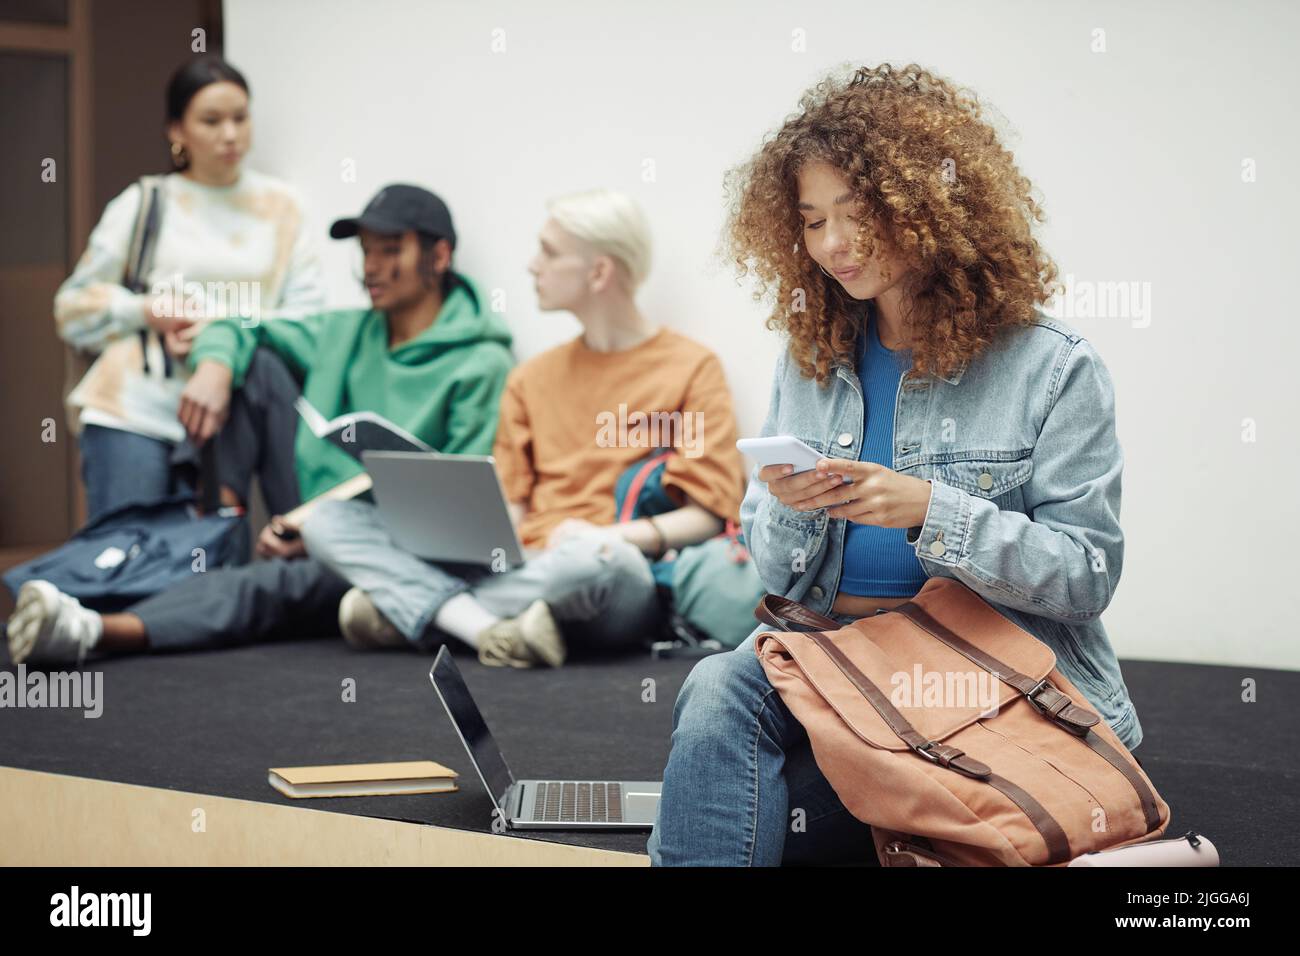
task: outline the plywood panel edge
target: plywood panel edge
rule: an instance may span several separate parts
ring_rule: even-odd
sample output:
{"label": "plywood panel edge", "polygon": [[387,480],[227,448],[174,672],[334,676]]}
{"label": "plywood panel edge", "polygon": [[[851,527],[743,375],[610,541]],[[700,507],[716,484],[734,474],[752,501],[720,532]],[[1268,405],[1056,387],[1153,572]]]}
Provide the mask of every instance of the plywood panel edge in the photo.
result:
{"label": "plywood panel edge", "polygon": [[[379,865],[440,866],[600,866],[649,865],[645,855],[418,824],[5,767],[0,767],[0,865],[86,866]],[[197,811],[202,811],[203,830],[196,832]]]}

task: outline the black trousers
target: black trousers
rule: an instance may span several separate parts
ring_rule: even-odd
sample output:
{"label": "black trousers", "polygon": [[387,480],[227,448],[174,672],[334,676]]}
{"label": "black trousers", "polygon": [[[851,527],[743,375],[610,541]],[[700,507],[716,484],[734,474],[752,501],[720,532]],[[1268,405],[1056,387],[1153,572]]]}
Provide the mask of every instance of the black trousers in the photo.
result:
{"label": "black trousers", "polygon": [[[299,637],[338,636],[337,607],[349,583],[319,562],[307,558],[290,560],[274,559],[199,573],[126,609],[142,619],[151,649],[160,651],[218,648]],[[215,439],[217,479],[247,503],[256,474],[268,508],[273,515],[288,512],[300,503],[294,452],[298,416],[293,404],[301,389],[278,356],[266,349],[256,350],[242,386],[232,394],[228,421]],[[187,444],[179,454],[192,465],[197,465],[197,451]],[[249,541],[240,542],[240,554],[247,553]]]}
{"label": "black trousers", "polygon": [[[227,422],[213,440],[217,479],[220,484],[231,488],[246,505],[249,501],[254,475],[258,478],[264,500],[271,514],[284,514],[301,504],[295,465],[295,444],[298,416],[293,404],[301,391],[299,384],[274,352],[260,347],[255,351],[242,386],[232,393]],[[199,451],[187,440],[177,445],[172,457],[173,465],[184,470],[192,486],[199,469]]]}
{"label": "black trousers", "polygon": [[293,638],[339,636],[337,610],[341,598],[350,586],[347,581],[312,558],[258,560],[247,565],[201,572],[125,610],[141,618],[151,650],[168,651],[222,648]]}

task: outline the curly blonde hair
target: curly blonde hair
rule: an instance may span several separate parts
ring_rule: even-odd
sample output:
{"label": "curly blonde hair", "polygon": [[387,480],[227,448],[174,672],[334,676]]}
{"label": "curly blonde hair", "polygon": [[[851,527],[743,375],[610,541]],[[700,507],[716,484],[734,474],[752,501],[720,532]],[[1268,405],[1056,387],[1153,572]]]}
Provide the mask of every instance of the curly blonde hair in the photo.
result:
{"label": "curly blonde hair", "polygon": [[1049,300],[1058,271],[1031,233],[1032,222],[1045,218],[1030,185],[985,119],[977,96],[912,63],[898,71],[887,63],[858,69],[848,78],[833,73],[802,94],[798,109],[749,161],[728,171],[723,183],[730,197],[722,253],[735,263],[737,277],[756,276],[755,300],[774,295],[775,303],[765,327],[789,332],[791,353],[803,374],[823,385],[835,360],[853,363],[862,307],[802,249],[803,223],[797,209],[797,174],[807,163],[828,163],[844,176],[859,203],[860,219],[854,246],[860,263],[875,256],[878,242],[911,265],[904,317],[916,372],[946,375],[988,346],[1002,328],[1033,323],[1036,306]]}

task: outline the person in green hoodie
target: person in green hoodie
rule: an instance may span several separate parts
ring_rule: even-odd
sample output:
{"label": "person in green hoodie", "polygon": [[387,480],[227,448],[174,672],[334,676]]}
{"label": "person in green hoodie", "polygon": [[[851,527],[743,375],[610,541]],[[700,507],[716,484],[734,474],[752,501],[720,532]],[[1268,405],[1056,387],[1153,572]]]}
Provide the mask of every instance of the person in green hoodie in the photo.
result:
{"label": "person in green hoodie", "polygon": [[[188,360],[195,372],[181,400],[180,418],[196,445],[218,435],[234,388],[240,388],[257,348],[271,349],[303,384],[303,397],[327,419],[362,409],[376,410],[443,453],[488,455],[492,450],[500,394],[513,361],[510,330],[502,318],[484,307],[483,298],[472,281],[449,267],[456,238],[449,211],[439,198],[420,188],[396,183],[381,190],[360,217],[336,221],[329,231],[335,240],[359,236],[365,261],[364,282],[373,304],[369,310],[336,311],[291,322],[215,323],[198,337]],[[317,437],[304,420],[298,426],[293,456],[301,500],[311,500],[363,472],[362,464],[337,446]],[[276,514],[259,542],[259,552],[271,557],[301,553],[301,538],[291,545],[283,544],[284,516]],[[224,462],[255,457],[243,448],[221,447],[217,456]],[[225,486],[224,504],[244,504],[242,493]],[[415,282],[421,270],[426,288]]]}
{"label": "person in green hoodie", "polygon": [[[288,430],[259,430],[247,423],[257,412],[232,413],[232,395],[248,387],[250,374],[265,376],[269,356],[300,384],[303,396],[326,418],[364,410],[375,411],[444,453],[488,454],[492,451],[501,394],[514,361],[511,335],[502,317],[488,310],[478,285],[450,266],[456,237],[448,209],[436,195],[418,187],[395,183],[382,189],[359,217],[333,223],[333,238],[360,237],[370,309],[331,312],[301,319],[222,320],[211,323],[193,341],[187,359],[194,371],[180,404],[180,419],[197,446],[215,439],[224,502],[244,504],[249,470],[260,463],[263,488],[284,484],[265,472],[277,445],[288,444]],[[338,635],[338,606],[349,583],[307,553],[296,524],[313,503],[364,471],[356,459],[316,435],[305,422],[297,422],[292,467],[297,489],[268,497],[289,505],[307,501],[294,515],[276,514],[258,541],[258,553],[270,560],[197,574],[119,613],[100,615],[42,580],[24,583],[7,630],[11,660],[48,663],[82,660],[91,652],[115,653],[223,647],[300,634]],[[281,394],[276,409],[292,401]]]}

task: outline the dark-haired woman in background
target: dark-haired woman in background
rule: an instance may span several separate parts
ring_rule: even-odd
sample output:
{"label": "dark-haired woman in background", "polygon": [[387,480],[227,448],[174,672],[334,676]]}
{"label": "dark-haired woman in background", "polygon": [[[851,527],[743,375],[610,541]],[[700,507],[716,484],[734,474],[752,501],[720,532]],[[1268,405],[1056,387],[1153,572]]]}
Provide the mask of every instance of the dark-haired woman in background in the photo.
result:
{"label": "dark-haired woman in background", "polygon": [[131,501],[152,501],[177,490],[175,460],[193,456],[183,446],[186,433],[177,413],[186,375],[183,359],[205,321],[229,315],[299,315],[320,310],[323,298],[315,245],[304,226],[304,205],[288,184],[242,167],[251,139],[248,83],[236,69],[214,55],[189,61],[172,76],[166,95],[166,128],[174,171],[158,178],[161,216],[151,260],[139,278],[144,292],[133,292],[123,282],[144,187],[137,181],[108,203],[75,270],[57,292],[53,308],[60,336],[75,348],[100,355],[68,400],[79,413],[82,470],[90,519]]}

